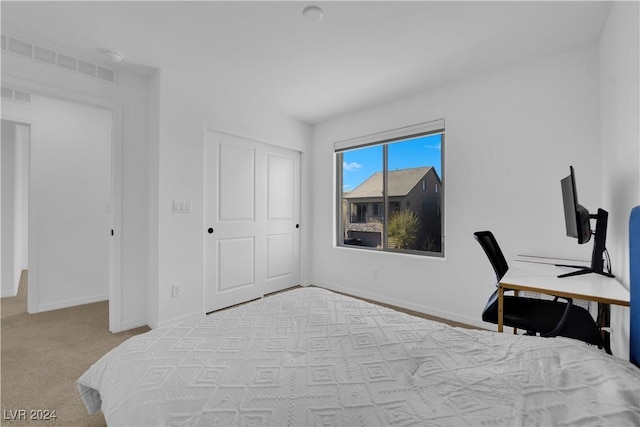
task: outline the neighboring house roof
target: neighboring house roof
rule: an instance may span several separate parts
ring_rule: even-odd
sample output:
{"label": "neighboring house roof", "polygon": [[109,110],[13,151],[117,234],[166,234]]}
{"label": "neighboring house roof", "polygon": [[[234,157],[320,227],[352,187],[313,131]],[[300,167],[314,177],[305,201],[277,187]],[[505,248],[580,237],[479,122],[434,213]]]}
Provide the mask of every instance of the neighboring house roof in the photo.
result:
{"label": "neighboring house roof", "polygon": [[[439,178],[432,166],[424,167],[396,170],[388,172],[388,180],[389,196],[406,196],[432,168],[439,182]],[[343,195],[344,198],[363,198],[382,197],[383,179],[383,172],[376,172],[370,177],[353,190]]]}

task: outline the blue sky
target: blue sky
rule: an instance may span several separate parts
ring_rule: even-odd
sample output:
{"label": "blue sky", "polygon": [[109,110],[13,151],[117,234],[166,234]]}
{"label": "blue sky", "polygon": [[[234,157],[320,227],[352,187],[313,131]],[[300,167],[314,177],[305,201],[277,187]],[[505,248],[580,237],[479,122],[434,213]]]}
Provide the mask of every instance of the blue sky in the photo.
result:
{"label": "blue sky", "polygon": [[[404,169],[418,167],[433,166],[442,179],[441,166],[441,160],[442,134],[436,134],[397,142],[389,144],[389,170]],[[351,191],[376,172],[382,171],[382,146],[373,146],[360,149],[345,151],[343,155],[343,191]]]}

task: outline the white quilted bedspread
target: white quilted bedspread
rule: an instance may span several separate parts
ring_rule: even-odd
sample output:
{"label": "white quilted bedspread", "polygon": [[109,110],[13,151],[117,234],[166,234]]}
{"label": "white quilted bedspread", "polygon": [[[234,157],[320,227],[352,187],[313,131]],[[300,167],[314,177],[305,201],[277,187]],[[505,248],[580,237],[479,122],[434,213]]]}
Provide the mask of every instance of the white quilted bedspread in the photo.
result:
{"label": "white quilted bedspread", "polygon": [[102,358],[78,379],[78,389],[90,412],[102,410],[109,426],[227,426],[330,426],[425,425],[454,426],[640,425],[640,369],[581,342],[561,338],[549,339],[453,328],[317,288],[300,288],[207,316],[197,316],[171,327],[162,328],[131,338]]}

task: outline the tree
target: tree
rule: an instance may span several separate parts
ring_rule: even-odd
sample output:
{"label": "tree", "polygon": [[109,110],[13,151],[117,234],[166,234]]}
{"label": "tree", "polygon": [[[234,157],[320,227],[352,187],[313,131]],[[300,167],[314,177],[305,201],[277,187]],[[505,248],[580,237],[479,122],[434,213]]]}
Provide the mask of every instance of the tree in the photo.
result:
{"label": "tree", "polygon": [[399,249],[415,249],[416,240],[421,226],[420,220],[416,213],[410,210],[396,211],[389,219],[388,230],[389,246],[398,248]]}

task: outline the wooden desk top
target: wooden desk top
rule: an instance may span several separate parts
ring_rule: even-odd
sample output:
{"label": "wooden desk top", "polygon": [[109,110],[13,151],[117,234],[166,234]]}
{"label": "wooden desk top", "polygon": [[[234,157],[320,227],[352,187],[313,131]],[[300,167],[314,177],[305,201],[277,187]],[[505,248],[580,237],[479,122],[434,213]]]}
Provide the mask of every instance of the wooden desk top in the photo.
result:
{"label": "wooden desk top", "polygon": [[506,289],[527,290],[557,296],[582,299],[624,306],[630,306],[630,292],[620,282],[613,278],[591,273],[583,275],[560,278],[556,276],[576,270],[571,268],[557,266],[554,264],[589,265],[583,261],[567,260],[546,258],[519,256],[516,260],[511,263],[507,272],[500,282],[500,287]]}

